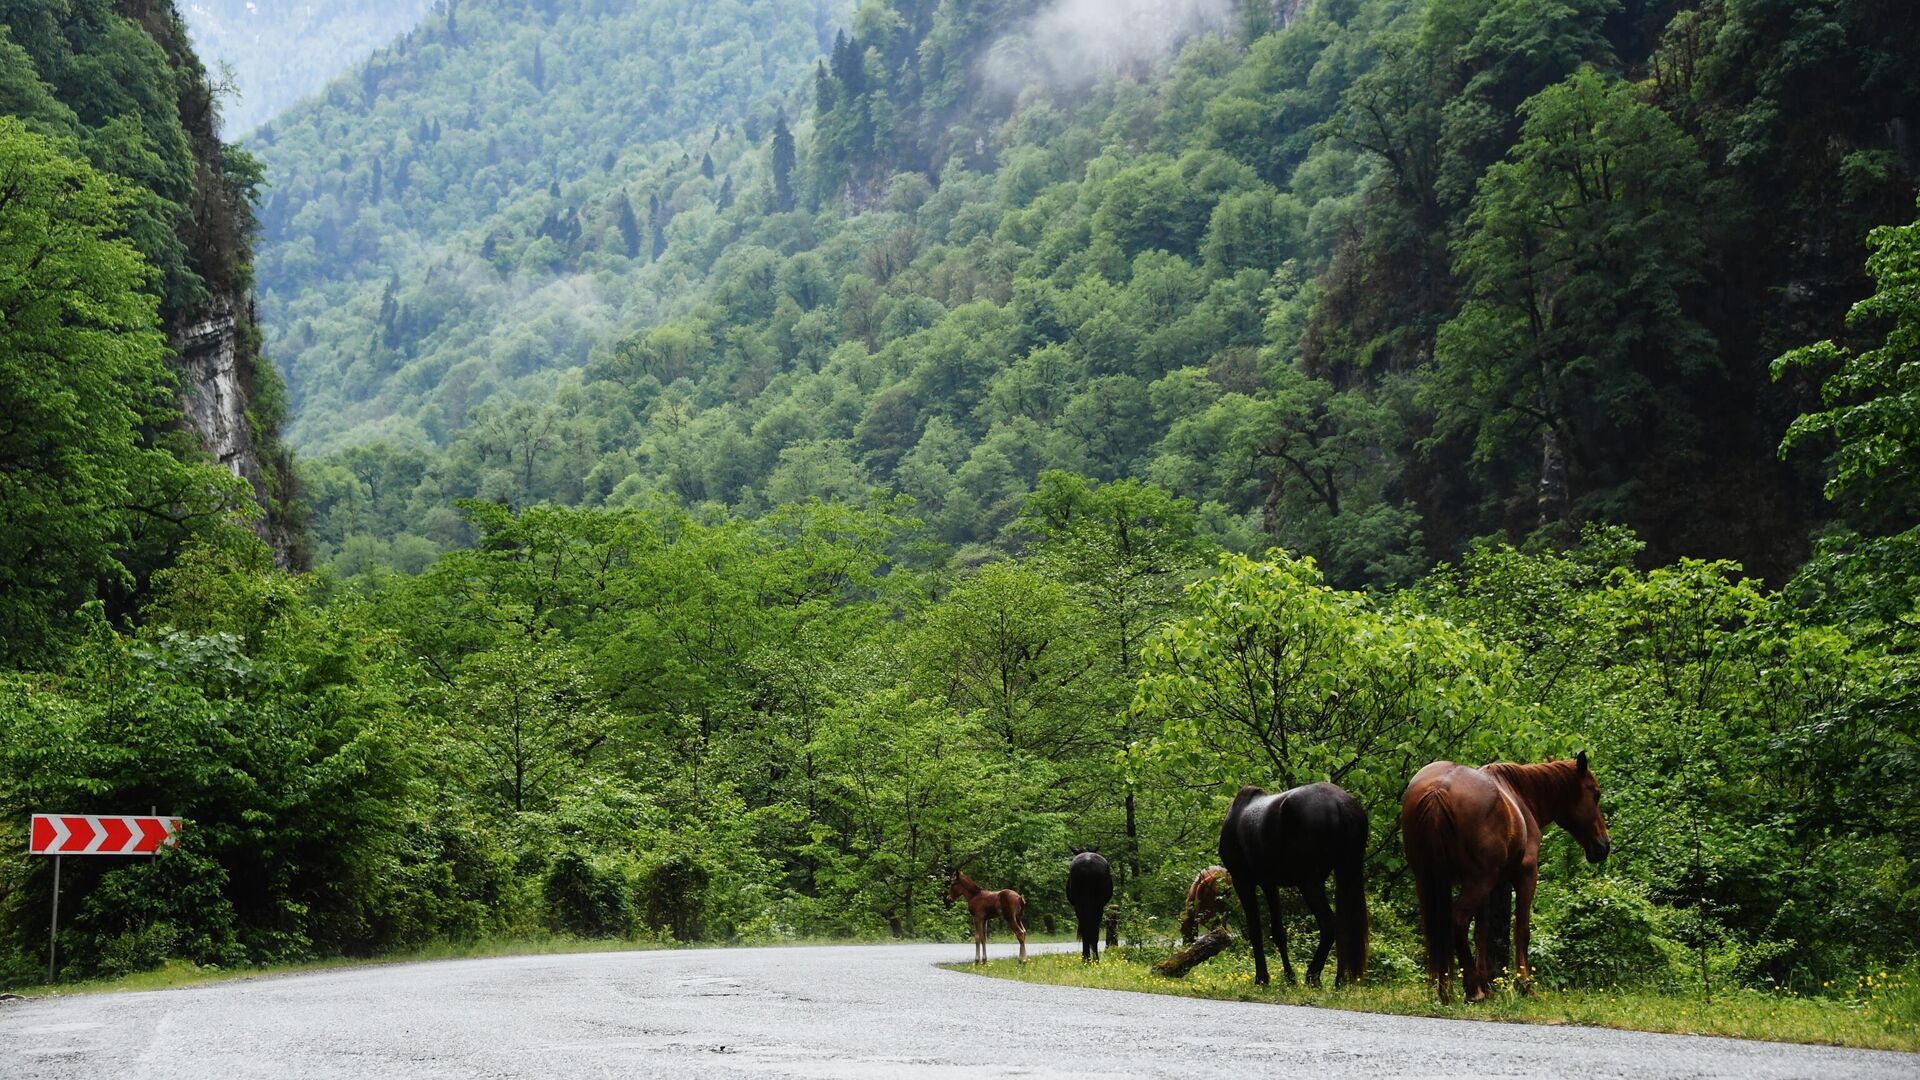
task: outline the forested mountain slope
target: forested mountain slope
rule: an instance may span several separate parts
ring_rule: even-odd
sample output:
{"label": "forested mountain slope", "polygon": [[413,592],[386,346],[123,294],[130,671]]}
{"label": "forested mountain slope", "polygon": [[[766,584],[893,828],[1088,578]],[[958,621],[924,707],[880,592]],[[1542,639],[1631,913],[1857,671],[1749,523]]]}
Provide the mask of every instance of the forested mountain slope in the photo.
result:
{"label": "forested mountain slope", "polygon": [[[89,0],[68,5],[0,4],[0,117],[12,118],[4,164],[9,177],[0,357],[8,423],[0,456],[0,541],[1,655],[35,655],[62,635],[77,603],[99,597],[118,615],[138,604],[152,576],[191,537],[216,524],[235,501],[258,504],[253,527],[291,564],[302,558],[290,463],[277,438],[285,402],[275,370],[260,357],[250,301],[252,194],[261,180],[253,160],[222,144],[215,133],[217,102],[172,3],[161,0]],[[236,488],[198,467],[209,460],[248,482]]]}
{"label": "forested mountain slope", "polygon": [[440,12],[309,104],[265,127],[251,142],[274,181],[262,209],[265,243],[259,279],[271,350],[288,374],[298,416],[290,431],[298,444],[316,449],[379,436],[417,441],[442,438],[465,423],[467,405],[503,386],[540,397],[555,371],[582,363],[591,345],[647,318],[678,284],[640,282],[633,273],[652,253],[649,193],[680,206],[725,200],[735,159],[765,135],[838,9],[776,0],[690,4],[657,0],[620,6],[564,0],[484,0]]}
{"label": "forested mountain slope", "polygon": [[[1475,0],[1135,5],[1160,33],[1086,5],[867,3],[819,63],[787,135],[767,121],[627,153],[617,192],[576,152],[558,151],[557,179],[443,252],[388,265],[372,161],[293,181],[269,280],[274,340],[293,367],[309,445],[372,444],[311,471],[324,544],[462,543],[448,495],[593,504],[656,491],[748,510],[880,486],[912,495],[949,543],[994,542],[1041,470],[1149,478],[1201,503],[1216,533],[1245,548],[1273,542],[1314,554],[1344,584],[1401,580],[1481,534],[1524,534],[1602,518],[1631,523],[1659,554],[1726,554],[1775,576],[1796,566],[1822,510],[1809,461],[1779,463],[1776,435],[1807,400],[1805,386],[1772,381],[1765,365],[1791,345],[1831,332],[1863,283],[1854,253],[1868,226],[1904,219],[1913,206],[1916,75],[1894,43],[1912,38],[1913,9],[1883,0],[1827,4]],[[435,118],[396,99],[394,120],[430,140]],[[530,103],[528,48],[505,79]],[[353,259],[364,279],[345,289],[328,259]],[[455,184],[452,221],[470,220],[472,188]],[[293,214],[302,182],[324,193]],[[460,129],[468,162],[484,131]],[[1173,59],[1127,42],[1179,46]]]}
{"label": "forested mountain slope", "polygon": [[243,135],[302,99],[322,89],[332,79],[415,26],[430,8],[446,0],[186,0],[181,9],[197,48],[208,69],[220,77],[225,69],[232,71],[236,94],[223,111],[223,126],[229,135]]}

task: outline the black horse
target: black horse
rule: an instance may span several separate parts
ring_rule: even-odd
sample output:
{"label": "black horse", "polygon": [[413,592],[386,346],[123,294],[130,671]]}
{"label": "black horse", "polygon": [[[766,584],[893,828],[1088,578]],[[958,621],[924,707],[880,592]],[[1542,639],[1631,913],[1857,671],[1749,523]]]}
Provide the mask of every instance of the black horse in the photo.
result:
{"label": "black horse", "polygon": [[1075,855],[1069,867],[1066,886],[1067,897],[1076,914],[1078,936],[1081,942],[1083,961],[1098,960],[1100,927],[1104,912],[1113,894],[1113,881],[1110,866],[1104,857],[1095,852],[1089,851]]}
{"label": "black horse", "polygon": [[[1271,795],[1251,786],[1241,788],[1226,815],[1219,847],[1220,860],[1229,872],[1244,914],[1246,931],[1254,952],[1257,984],[1269,982],[1259,908],[1259,892],[1264,889],[1271,915],[1272,931],[1288,983],[1295,982],[1276,890],[1281,886],[1297,887],[1315,919],[1321,937],[1307,972],[1307,984],[1317,986],[1330,950],[1338,949],[1336,986],[1362,979],[1367,961],[1368,920],[1363,877],[1363,860],[1368,837],[1368,818],[1362,806],[1345,790],[1331,783],[1318,783]],[[1337,907],[1328,904],[1324,883],[1330,872],[1335,878]]]}

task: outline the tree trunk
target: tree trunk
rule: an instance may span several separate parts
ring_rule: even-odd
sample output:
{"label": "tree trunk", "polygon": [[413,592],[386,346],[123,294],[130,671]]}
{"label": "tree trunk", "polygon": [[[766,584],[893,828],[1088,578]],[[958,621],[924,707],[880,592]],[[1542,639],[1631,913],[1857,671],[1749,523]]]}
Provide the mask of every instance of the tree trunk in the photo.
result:
{"label": "tree trunk", "polygon": [[1542,433],[1542,453],[1538,492],[1538,525],[1544,528],[1562,519],[1569,509],[1569,498],[1566,460],[1559,433],[1549,424]]}
{"label": "tree trunk", "polygon": [[1231,934],[1222,927],[1204,935],[1194,943],[1175,952],[1154,966],[1155,973],[1165,977],[1182,978],[1195,967],[1219,954],[1226,949],[1231,940]]}

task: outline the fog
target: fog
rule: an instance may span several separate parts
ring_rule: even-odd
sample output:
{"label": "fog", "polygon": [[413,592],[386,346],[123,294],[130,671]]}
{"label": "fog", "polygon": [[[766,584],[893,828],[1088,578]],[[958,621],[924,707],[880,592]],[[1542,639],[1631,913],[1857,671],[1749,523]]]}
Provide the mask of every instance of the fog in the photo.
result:
{"label": "fog", "polygon": [[998,40],[988,53],[986,75],[1000,90],[1011,93],[1038,82],[1064,88],[1082,87],[1112,73],[1144,70],[1171,54],[1185,39],[1198,32],[1226,29],[1234,13],[1234,0],[1054,0],[1016,32]]}

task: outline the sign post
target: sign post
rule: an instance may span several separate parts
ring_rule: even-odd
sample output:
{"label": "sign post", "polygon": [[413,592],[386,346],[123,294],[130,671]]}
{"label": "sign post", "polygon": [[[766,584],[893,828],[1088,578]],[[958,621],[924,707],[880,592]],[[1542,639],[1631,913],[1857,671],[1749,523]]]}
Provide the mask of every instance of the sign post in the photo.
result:
{"label": "sign post", "polygon": [[54,856],[54,874],[49,942],[48,983],[54,983],[56,975],[58,918],[61,883],[61,859],[66,854],[131,856],[157,854],[160,848],[174,846],[183,821],[175,817],[36,814],[31,818],[29,854]]}
{"label": "sign post", "polygon": [[54,858],[54,877],[52,899],[52,916],[49,941],[49,963],[47,981],[51,985],[55,980],[57,949],[57,934],[60,886],[61,857],[57,855]]}

